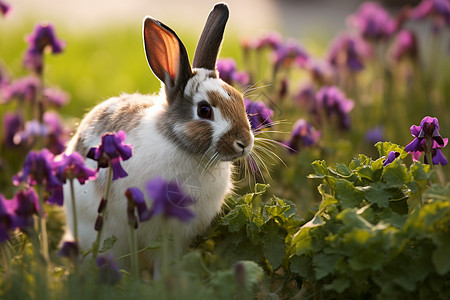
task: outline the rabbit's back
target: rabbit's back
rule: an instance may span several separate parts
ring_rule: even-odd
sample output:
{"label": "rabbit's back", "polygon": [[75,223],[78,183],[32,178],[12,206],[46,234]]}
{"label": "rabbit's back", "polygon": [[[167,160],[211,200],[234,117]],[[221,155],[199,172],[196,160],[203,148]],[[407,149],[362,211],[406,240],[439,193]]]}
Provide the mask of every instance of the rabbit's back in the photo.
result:
{"label": "rabbit's back", "polygon": [[85,156],[90,149],[98,144],[102,135],[107,132],[117,132],[123,129],[127,134],[137,128],[141,120],[146,114],[147,109],[151,108],[158,104],[156,96],[143,95],[139,94],[124,94],[119,97],[110,98],[94,107],[83,119],[80,123],[78,129],[69,143],[66,152],[71,152],[76,151]]}

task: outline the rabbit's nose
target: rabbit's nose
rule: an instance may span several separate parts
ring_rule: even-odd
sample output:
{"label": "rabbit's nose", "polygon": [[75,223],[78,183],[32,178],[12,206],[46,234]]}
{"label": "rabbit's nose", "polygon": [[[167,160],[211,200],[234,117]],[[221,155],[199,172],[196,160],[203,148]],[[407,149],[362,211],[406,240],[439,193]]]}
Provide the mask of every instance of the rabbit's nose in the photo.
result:
{"label": "rabbit's nose", "polygon": [[246,149],[244,148],[246,147],[243,142],[239,141],[235,141],[235,147],[240,150]]}
{"label": "rabbit's nose", "polygon": [[237,153],[238,153],[241,155],[245,155],[249,153],[251,149],[252,146],[251,143],[246,143],[240,140],[236,140],[234,143],[234,147]]}

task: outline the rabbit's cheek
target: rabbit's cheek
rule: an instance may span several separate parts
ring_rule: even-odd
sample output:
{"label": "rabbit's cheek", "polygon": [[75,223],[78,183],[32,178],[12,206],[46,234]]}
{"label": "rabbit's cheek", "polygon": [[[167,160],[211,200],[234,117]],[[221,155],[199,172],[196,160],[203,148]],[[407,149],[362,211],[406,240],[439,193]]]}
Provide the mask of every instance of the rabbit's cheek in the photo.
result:
{"label": "rabbit's cheek", "polygon": [[206,152],[210,148],[212,141],[213,129],[210,124],[206,121],[197,120],[197,121],[190,122],[184,125],[182,131],[181,136],[183,137],[184,143],[188,148],[191,153],[201,154]]}

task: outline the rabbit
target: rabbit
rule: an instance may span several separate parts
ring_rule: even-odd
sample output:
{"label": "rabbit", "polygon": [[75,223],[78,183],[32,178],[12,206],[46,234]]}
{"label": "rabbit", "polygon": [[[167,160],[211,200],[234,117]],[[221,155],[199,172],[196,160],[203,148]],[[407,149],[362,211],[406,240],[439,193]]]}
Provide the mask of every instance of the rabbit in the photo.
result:
{"label": "rabbit", "polygon": [[[76,151],[85,156],[91,148],[99,144],[104,133],[123,130],[127,133],[126,143],[133,145],[133,157],[121,163],[129,176],[112,182],[107,209],[107,217],[103,226],[103,239],[116,235],[117,241],[109,251],[117,258],[129,254],[129,242],[125,192],[128,187],[137,187],[144,191],[146,183],[157,176],[180,184],[184,192],[196,200],[191,208],[196,217],[187,224],[177,220],[171,220],[162,224],[157,218],[141,223],[137,230],[138,250],[143,248],[160,236],[161,226],[166,226],[165,231],[171,234],[173,241],[169,256],[179,256],[188,246],[190,241],[209,227],[212,221],[221,211],[223,200],[233,189],[232,173],[234,161],[245,158],[252,150],[254,138],[246,112],[242,94],[219,78],[216,64],[229,14],[227,4],[216,4],[210,13],[198,42],[191,67],[185,47],[174,31],[159,21],[147,16],[143,22],[143,36],[145,53],[152,72],[162,82],[160,93],[155,95],[126,94],[104,101],[93,108],[82,120],[67,147],[66,154]],[[90,249],[96,238],[94,226],[97,216],[97,207],[104,194],[106,185],[106,169],[100,169],[97,180],[75,185],[76,206],[78,219],[79,247],[83,250]],[[139,258],[141,268],[150,267],[159,254],[151,251],[142,251]],[[66,201],[65,207],[68,223],[68,236],[73,230],[72,206],[70,201]],[[86,164],[94,169],[97,162],[86,158]],[[118,263],[125,267],[130,264],[122,258]],[[64,192],[68,198],[70,190],[65,185]],[[147,205],[151,207],[152,199],[146,199]]]}

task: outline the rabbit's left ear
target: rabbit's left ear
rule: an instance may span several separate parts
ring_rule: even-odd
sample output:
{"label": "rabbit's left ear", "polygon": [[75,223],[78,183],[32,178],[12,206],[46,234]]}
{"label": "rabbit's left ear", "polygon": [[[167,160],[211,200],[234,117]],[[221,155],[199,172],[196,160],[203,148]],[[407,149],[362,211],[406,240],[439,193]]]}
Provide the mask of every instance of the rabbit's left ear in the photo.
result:
{"label": "rabbit's left ear", "polygon": [[172,29],[160,22],[150,17],[144,18],[143,34],[145,51],[149,65],[156,76],[165,84],[166,88],[176,89],[184,86],[191,77],[192,73],[186,49],[181,41]]}
{"label": "rabbit's left ear", "polygon": [[210,70],[215,70],[218,55],[223,37],[224,30],[229,16],[229,11],[227,5],[222,3],[214,5],[215,6],[209,15],[202,33],[199,40],[194,56],[193,65],[194,68],[204,68]]}

